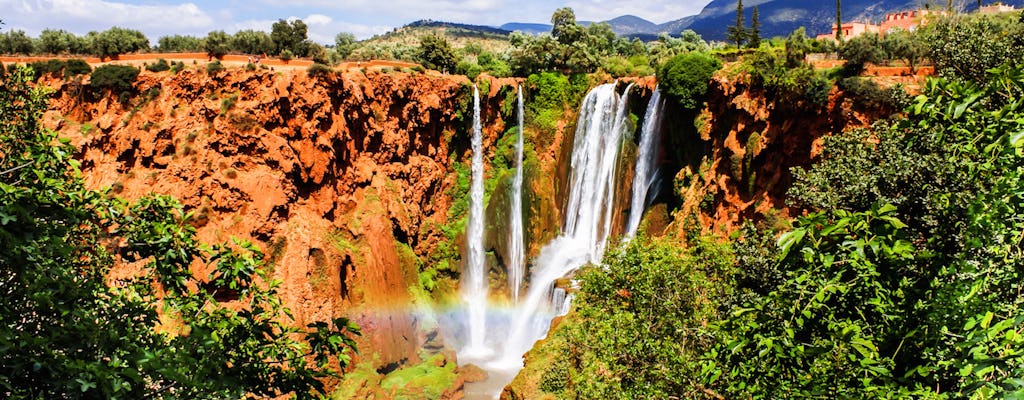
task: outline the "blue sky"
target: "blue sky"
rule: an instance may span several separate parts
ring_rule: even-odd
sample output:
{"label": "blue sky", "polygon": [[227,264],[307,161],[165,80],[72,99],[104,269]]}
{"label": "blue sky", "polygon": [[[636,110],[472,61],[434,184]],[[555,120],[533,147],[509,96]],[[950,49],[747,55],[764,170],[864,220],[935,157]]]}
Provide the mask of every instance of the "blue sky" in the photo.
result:
{"label": "blue sky", "polygon": [[380,34],[417,19],[428,19],[498,26],[506,22],[547,22],[555,9],[566,6],[573,8],[579,20],[605,20],[626,14],[634,14],[658,24],[698,13],[709,0],[648,0],[644,1],[574,0],[555,2],[535,0],[454,0],[434,1],[412,0],[311,0],[285,1],[255,0],[176,1],[168,0],[0,0],[0,19],[4,21],[3,30],[23,30],[33,37],[46,28],[63,29],[79,34],[116,26],[141,30],[155,43],[156,39],[167,34],[204,35],[211,30],[224,30],[230,33],[243,29],[269,30],[272,23],[279,19],[300,18],[309,25],[311,39],[323,43],[330,43],[338,32],[351,32],[361,39]]}

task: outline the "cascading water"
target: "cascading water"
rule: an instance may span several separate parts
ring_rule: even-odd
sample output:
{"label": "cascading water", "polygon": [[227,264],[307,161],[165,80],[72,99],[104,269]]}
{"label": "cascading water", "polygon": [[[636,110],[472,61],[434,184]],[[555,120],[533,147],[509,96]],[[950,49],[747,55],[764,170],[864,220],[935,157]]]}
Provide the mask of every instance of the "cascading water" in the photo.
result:
{"label": "cascading water", "polygon": [[615,189],[616,168],[625,131],[626,108],[630,86],[620,98],[615,91],[615,84],[605,84],[591,90],[585,98],[579,115],[571,162],[569,201],[566,205],[565,226],[562,234],[544,247],[535,261],[527,296],[515,309],[509,334],[503,345],[501,356],[492,365],[498,368],[521,368],[523,355],[532,347],[535,341],[545,336],[551,319],[562,312],[562,302],[553,301],[554,282],[587,263],[600,261],[610,232]]}
{"label": "cascading water", "polygon": [[644,212],[648,205],[648,194],[657,174],[655,167],[661,133],[661,112],[663,104],[658,87],[655,88],[648,104],[641,133],[638,156],[636,161],[634,178],[632,183],[631,194],[630,211],[627,223],[625,237],[626,241],[634,236],[639,226]]}
{"label": "cascading water", "polygon": [[490,352],[486,345],[486,308],[488,287],[484,259],[483,237],[484,223],[484,199],[482,130],[480,116],[479,91],[474,84],[474,107],[472,145],[472,172],[470,194],[470,208],[467,232],[468,252],[468,262],[465,279],[462,289],[467,308],[468,343],[463,353],[470,357],[482,357]]}
{"label": "cascading water", "polygon": [[515,175],[513,179],[510,215],[508,278],[511,296],[514,302],[519,302],[519,291],[523,280],[525,269],[525,254],[522,199],[523,171],[523,149],[524,145],[523,116],[523,99],[521,86],[517,87],[518,137],[516,149],[517,161]]}

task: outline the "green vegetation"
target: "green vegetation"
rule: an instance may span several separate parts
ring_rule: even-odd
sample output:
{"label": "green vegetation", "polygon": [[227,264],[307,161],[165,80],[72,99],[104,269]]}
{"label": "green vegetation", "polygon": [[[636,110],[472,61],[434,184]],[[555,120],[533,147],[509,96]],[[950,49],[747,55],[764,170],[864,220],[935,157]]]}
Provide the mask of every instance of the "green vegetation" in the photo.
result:
{"label": "green vegetation", "polygon": [[90,85],[98,89],[103,89],[121,93],[133,91],[133,85],[139,73],[139,70],[130,66],[107,64],[99,67],[92,71],[90,79]]}
{"label": "green vegetation", "polygon": [[456,56],[455,52],[444,37],[437,35],[428,35],[421,38],[420,45],[417,51],[417,60],[427,68],[442,71],[454,71],[456,64]]}
{"label": "green vegetation", "polygon": [[695,110],[702,106],[708,88],[708,84],[716,70],[721,69],[721,62],[716,58],[700,52],[693,52],[677,55],[661,66],[658,72],[660,89],[670,97],[675,99],[682,108],[689,110]]}
{"label": "green vegetation", "polygon": [[[641,239],[605,257],[605,268],[584,270],[575,310],[555,333],[541,354],[562,353],[542,366],[540,388],[563,398],[917,398],[954,399],[1020,398],[1024,392],[1024,326],[1020,237],[1024,236],[1024,224],[1018,217],[1024,210],[1024,105],[1018,100],[1024,92],[1024,71],[1009,66],[992,69],[983,86],[950,79],[931,79],[903,116],[846,134],[827,137],[821,163],[805,170],[795,169],[796,183],[788,193],[795,206],[809,210],[782,233],[772,221],[737,232],[735,241],[727,246],[699,236],[675,239],[685,246]],[[759,145],[751,137],[747,150]]]}
{"label": "green vegetation", "polygon": [[153,72],[160,72],[170,70],[171,66],[167,62],[165,59],[161,58],[154,63],[146,66],[146,70]]}
{"label": "green vegetation", "polygon": [[[253,244],[242,241],[207,246],[197,241],[190,214],[176,201],[164,196],[148,196],[130,203],[100,191],[86,189],[67,141],[41,126],[39,118],[47,106],[45,92],[30,86],[31,71],[20,67],[4,78],[0,99],[0,184],[0,311],[6,322],[0,325],[0,389],[6,398],[215,398],[271,397],[287,394],[310,399],[325,390],[321,378],[338,375],[331,365],[346,367],[358,328],[345,319],[313,323],[301,328],[288,325],[290,314],[277,295],[278,285],[260,268],[262,255]],[[110,281],[112,267],[131,264],[131,274]],[[208,276],[194,276],[192,265],[208,266]]]}

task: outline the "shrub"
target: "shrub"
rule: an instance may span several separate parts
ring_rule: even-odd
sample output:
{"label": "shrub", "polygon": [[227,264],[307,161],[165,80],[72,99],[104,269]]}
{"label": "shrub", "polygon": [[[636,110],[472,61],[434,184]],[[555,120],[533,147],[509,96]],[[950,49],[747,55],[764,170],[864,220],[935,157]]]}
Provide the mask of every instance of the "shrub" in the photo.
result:
{"label": "shrub", "polygon": [[99,66],[91,72],[90,85],[96,88],[106,89],[121,92],[127,92],[132,90],[134,82],[139,74],[139,70],[131,66],[119,65],[111,65]]}
{"label": "shrub", "polygon": [[839,49],[839,56],[845,60],[844,71],[844,75],[849,76],[855,76],[860,74],[867,63],[877,63],[886,58],[878,34],[870,33],[858,36],[845,42]]}
{"label": "shrub", "polygon": [[206,65],[206,69],[207,73],[212,75],[225,70],[225,68],[220,61],[216,61],[211,62]]}
{"label": "shrub", "polygon": [[152,64],[146,66],[146,69],[151,72],[160,72],[170,70],[170,66],[164,58],[159,58],[156,63]]}
{"label": "shrub", "polygon": [[456,74],[464,75],[472,81],[475,81],[478,75],[482,72],[482,68],[476,63],[466,60],[462,60],[464,61],[459,62],[455,69]]}
{"label": "shrub", "polygon": [[171,73],[175,74],[184,69],[185,68],[185,64],[183,62],[179,61],[175,61],[170,64],[170,69]]}
{"label": "shrub", "polygon": [[64,74],[66,78],[78,75],[82,75],[91,73],[92,69],[90,65],[84,60],[80,59],[70,59],[65,62],[64,70]]}
{"label": "shrub", "polygon": [[59,75],[64,68],[65,64],[62,60],[56,59],[49,59],[51,60],[40,61],[36,61],[29,64],[29,66],[36,74],[37,78],[46,75]]}
{"label": "shrub", "polygon": [[981,82],[986,79],[986,71],[1005,63],[1020,65],[1020,55],[1024,50],[1024,26],[1015,14],[1008,15],[985,15],[961,16],[942,20],[927,27],[923,33],[929,49],[928,56],[935,64],[937,72],[946,77],[956,77]]}
{"label": "shrub", "polygon": [[707,92],[708,84],[713,75],[721,66],[721,62],[716,58],[700,51],[677,55],[662,65],[658,72],[659,82],[662,92],[675,99],[684,109],[697,110],[703,102]]}
{"label": "shrub", "polygon": [[279,57],[281,60],[287,62],[293,59],[294,55],[292,51],[288,49],[285,49],[280,52]]}
{"label": "shrub", "polygon": [[320,63],[313,63],[307,70],[307,75],[311,77],[318,76],[325,76],[329,74],[334,71],[330,67],[324,64]]}

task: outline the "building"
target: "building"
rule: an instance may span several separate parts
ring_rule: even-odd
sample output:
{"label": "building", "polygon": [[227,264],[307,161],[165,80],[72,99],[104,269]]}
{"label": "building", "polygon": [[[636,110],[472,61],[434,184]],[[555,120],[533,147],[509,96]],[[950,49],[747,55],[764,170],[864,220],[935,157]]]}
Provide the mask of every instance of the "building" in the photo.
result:
{"label": "building", "polygon": [[1013,5],[1005,5],[997,2],[987,6],[983,6],[979,8],[979,13],[984,14],[996,14],[1008,12],[1012,12],[1016,10]]}
{"label": "building", "polygon": [[927,24],[929,15],[939,16],[945,14],[945,12],[919,9],[886,14],[884,19],[881,24],[881,32],[884,34],[898,29],[906,31],[915,31],[919,26],[923,26]]}
{"label": "building", "polygon": [[[869,23],[859,22],[842,23],[842,30],[844,39],[849,39],[868,33],[880,33],[882,28],[878,25],[874,25]],[[834,41],[837,31],[837,27],[833,24],[832,30],[831,34],[826,34],[818,35],[815,39],[833,39]]]}

